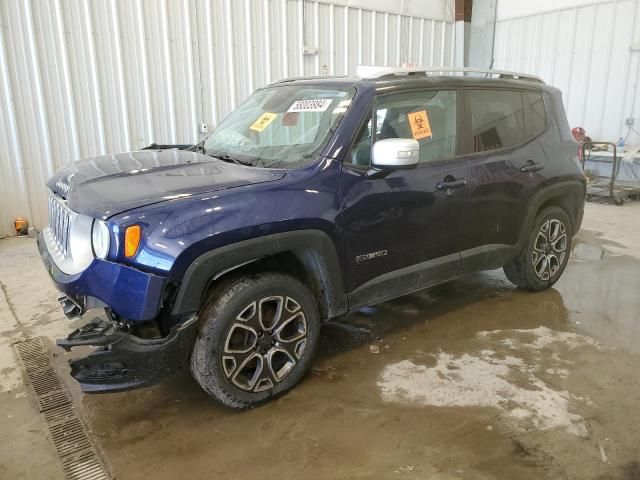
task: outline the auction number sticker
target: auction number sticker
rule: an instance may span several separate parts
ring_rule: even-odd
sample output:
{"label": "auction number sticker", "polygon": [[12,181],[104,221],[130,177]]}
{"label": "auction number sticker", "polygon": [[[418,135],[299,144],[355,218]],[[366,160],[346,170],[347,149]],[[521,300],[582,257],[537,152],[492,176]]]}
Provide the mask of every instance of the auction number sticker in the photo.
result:
{"label": "auction number sticker", "polygon": [[262,132],[276,118],[278,114],[276,113],[264,112],[250,127],[250,129],[258,132]]}
{"label": "auction number sticker", "polygon": [[304,100],[298,100],[294,102],[288,110],[288,112],[323,112],[327,110],[332,102],[332,99],[306,99]]}
{"label": "auction number sticker", "polygon": [[426,110],[410,113],[407,114],[410,125],[412,131],[413,139],[418,140],[432,136],[431,128]]}

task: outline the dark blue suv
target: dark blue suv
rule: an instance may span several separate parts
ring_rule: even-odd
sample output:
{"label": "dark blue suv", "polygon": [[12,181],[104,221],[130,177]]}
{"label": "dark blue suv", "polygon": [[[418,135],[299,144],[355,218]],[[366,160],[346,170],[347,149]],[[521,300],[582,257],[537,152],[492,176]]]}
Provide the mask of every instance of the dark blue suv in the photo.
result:
{"label": "dark blue suv", "polygon": [[85,392],[116,391],[150,385],[188,362],[196,380],[207,393],[227,406],[245,408],[257,405],[293,387],[307,371],[318,343],[321,323],[354,310],[443,282],[468,272],[503,267],[507,277],[519,287],[541,291],[556,282],[567,264],[573,235],[581,225],[586,185],[558,90],[533,77],[493,70],[481,76],[435,75],[425,70],[371,68],[360,69],[359,76],[287,79],[258,90],[198,145],[151,149],[90,159],[69,165],[49,181],[49,224],[38,237],[40,253],[56,286],[64,295],[59,299],[68,317],[77,318],[89,310],[103,309],[105,313],[57,343],[65,349],[86,345],[96,347],[89,356],[71,361],[71,373]]}

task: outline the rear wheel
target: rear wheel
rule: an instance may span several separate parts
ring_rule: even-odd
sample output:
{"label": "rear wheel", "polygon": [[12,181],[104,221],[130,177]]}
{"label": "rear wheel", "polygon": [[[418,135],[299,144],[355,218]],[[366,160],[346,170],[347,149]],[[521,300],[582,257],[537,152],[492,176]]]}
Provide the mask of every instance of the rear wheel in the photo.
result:
{"label": "rear wheel", "polygon": [[568,262],[573,234],[570,219],[564,210],[559,207],[549,207],[541,212],[534,221],[533,227],[528,239],[520,255],[512,262],[503,267],[506,277],[517,286],[535,291],[543,290],[553,285],[559,278],[565,269]]}
{"label": "rear wheel", "polygon": [[265,273],[239,278],[217,293],[201,313],[199,330],[191,359],[191,368],[194,378],[210,396],[227,406],[234,408],[251,408],[267,401],[273,397],[288,390],[297,384],[309,367],[319,340],[320,321],[316,302],[309,290],[299,281],[291,276],[277,273]]}

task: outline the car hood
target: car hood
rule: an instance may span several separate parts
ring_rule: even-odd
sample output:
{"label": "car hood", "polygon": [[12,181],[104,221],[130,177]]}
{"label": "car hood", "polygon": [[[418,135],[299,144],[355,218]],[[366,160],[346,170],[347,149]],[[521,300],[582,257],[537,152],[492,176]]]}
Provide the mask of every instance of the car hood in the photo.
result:
{"label": "car hood", "polygon": [[286,174],[285,170],[266,169],[242,166],[226,162],[198,153],[173,149],[156,151],[142,151],[102,156],[76,162],[64,168],[51,178],[47,184],[50,189],[67,200],[68,207],[73,211],[98,218],[105,218],[135,208],[172,199],[241,186],[279,180]]}

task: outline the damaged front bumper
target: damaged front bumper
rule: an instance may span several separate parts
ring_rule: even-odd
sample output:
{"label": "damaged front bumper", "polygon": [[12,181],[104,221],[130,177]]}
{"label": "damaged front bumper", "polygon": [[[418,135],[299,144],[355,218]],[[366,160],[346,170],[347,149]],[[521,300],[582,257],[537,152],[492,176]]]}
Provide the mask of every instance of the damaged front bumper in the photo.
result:
{"label": "damaged front bumper", "polygon": [[[158,316],[162,303],[163,294],[167,280],[165,277],[142,271],[130,266],[96,258],[83,272],[75,274],[66,274],[60,270],[48,250],[42,233],[40,233],[37,240],[40,256],[55,286],[65,297],[61,297],[60,301],[66,314],[73,318],[83,314],[85,310],[101,306],[107,306],[120,317],[133,322],[140,322],[152,320]],[[69,300],[79,308],[75,309],[65,300]]]}
{"label": "damaged front bumper", "polygon": [[57,345],[68,351],[77,347],[95,347],[94,351],[86,357],[69,361],[72,377],[79,382],[83,393],[100,393],[124,391],[149,386],[158,382],[187,364],[189,354],[195,338],[196,330],[196,317],[192,316],[173,327],[167,336],[162,338],[141,338],[121,324],[111,320],[96,318],[83,327],[74,331],[65,340],[57,340]]}

